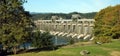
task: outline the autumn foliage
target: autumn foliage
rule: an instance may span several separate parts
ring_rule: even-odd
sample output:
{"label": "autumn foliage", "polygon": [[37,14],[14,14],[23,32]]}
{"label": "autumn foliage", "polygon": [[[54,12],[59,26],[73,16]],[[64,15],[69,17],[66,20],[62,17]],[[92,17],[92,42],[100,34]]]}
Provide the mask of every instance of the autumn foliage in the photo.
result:
{"label": "autumn foliage", "polygon": [[110,42],[110,40],[111,38],[116,39],[120,38],[120,5],[115,5],[117,6],[110,6],[106,8],[101,10],[102,11],[98,12],[94,19],[95,19],[95,25],[94,30],[94,34],[96,38],[94,39],[97,41],[104,42],[102,43],[106,42]]}

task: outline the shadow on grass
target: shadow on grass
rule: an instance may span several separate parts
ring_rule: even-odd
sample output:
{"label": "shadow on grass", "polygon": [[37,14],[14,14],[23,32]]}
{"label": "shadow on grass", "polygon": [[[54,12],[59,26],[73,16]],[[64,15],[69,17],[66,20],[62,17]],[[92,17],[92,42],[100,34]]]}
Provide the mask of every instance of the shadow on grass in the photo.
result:
{"label": "shadow on grass", "polygon": [[[47,47],[41,48],[31,49],[27,50],[24,52],[22,53],[29,52],[34,52],[47,51],[51,51],[56,50],[65,45],[57,45],[59,46],[51,47]],[[22,52],[17,52],[20,53]]]}
{"label": "shadow on grass", "polygon": [[0,56],[7,56],[8,53],[6,52],[8,51],[0,50]]}
{"label": "shadow on grass", "polygon": [[[64,45],[57,45],[59,46],[51,47],[47,47],[41,48],[29,49],[25,49],[27,50],[23,49],[20,50],[16,53],[19,54],[20,54],[32,52],[36,52],[37,54],[37,52],[46,51],[51,51],[56,50],[63,46],[66,46]],[[13,55],[13,52],[9,52],[9,53],[6,54],[8,55]]]}

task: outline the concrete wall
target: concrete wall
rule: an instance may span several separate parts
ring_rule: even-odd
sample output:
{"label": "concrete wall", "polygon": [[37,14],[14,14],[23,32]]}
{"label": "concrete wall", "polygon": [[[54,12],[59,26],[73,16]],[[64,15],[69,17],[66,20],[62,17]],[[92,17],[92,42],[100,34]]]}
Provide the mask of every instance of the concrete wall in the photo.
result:
{"label": "concrete wall", "polygon": [[40,20],[34,21],[34,22],[40,30],[48,31],[59,32],[68,33],[69,34],[70,33],[80,35],[80,34],[87,35],[89,34],[92,35],[92,32],[95,20],[93,19],[78,19],[77,22],[73,22],[72,19],[68,20],[63,19],[61,20],[55,20],[55,22],[52,22],[52,20]]}

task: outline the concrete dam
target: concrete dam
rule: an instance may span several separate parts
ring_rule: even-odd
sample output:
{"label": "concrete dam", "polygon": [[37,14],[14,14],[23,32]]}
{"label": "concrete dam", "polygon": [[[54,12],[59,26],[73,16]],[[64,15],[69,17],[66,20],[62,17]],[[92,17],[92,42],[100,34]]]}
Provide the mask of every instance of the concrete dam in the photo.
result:
{"label": "concrete dam", "polygon": [[71,38],[84,39],[85,40],[86,39],[93,40],[94,37],[92,36],[94,35],[93,32],[94,28],[93,30],[95,20],[93,19],[91,19],[81,18],[81,16],[77,14],[73,14],[71,17],[71,19],[62,19],[61,17],[55,16],[53,16],[52,15],[51,20],[37,20],[33,22],[36,24],[37,28],[39,28],[41,32],[49,31],[50,33],[51,34],[56,36],[71,37]]}

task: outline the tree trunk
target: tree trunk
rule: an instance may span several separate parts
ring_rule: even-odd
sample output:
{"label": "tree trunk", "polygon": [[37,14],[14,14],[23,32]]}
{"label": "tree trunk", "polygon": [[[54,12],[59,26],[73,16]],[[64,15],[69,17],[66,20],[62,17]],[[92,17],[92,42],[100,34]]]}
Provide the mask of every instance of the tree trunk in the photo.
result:
{"label": "tree trunk", "polygon": [[15,47],[13,47],[13,50],[14,56],[17,52],[17,48]]}

